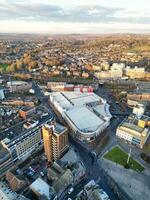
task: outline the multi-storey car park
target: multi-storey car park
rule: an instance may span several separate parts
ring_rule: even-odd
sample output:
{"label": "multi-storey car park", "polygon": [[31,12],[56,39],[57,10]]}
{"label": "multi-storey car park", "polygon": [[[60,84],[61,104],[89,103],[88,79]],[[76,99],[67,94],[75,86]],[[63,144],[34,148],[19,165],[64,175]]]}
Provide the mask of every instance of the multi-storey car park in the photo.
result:
{"label": "multi-storey car park", "polygon": [[105,129],[109,126],[111,117],[112,117],[109,111],[109,106],[106,101],[106,100],[98,96],[94,93],[69,92],[55,92],[49,94],[50,96],[50,102],[61,115],[68,124],[73,131],[77,139],[78,139],[83,142],[89,142],[94,141],[99,134]]}

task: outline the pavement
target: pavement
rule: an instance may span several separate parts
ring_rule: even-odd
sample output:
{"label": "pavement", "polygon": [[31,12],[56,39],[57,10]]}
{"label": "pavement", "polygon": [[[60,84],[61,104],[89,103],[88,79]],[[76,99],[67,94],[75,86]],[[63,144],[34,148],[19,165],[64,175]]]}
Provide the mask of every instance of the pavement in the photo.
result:
{"label": "pavement", "polygon": [[128,194],[131,199],[136,200],[148,200],[150,197],[150,176],[143,173],[139,173],[132,170],[126,169],[120,165],[112,162],[108,160],[104,159],[100,159],[99,162],[103,169],[105,169],[105,172],[114,179],[117,184]]}

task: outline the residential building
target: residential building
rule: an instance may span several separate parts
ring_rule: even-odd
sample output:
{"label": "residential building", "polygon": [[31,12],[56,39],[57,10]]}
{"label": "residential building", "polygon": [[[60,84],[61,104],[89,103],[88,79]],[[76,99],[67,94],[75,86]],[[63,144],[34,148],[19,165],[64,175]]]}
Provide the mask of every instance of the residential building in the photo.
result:
{"label": "residential building", "polygon": [[37,99],[35,98],[27,98],[29,97],[25,98],[21,98],[23,99],[19,98],[11,97],[12,98],[7,98],[7,99],[2,101],[3,106],[4,105],[17,106],[31,106],[31,107],[35,106],[36,102],[37,104]]}
{"label": "residential building", "polygon": [[59,159],[68,149],[68,132],[67,128],[57,123],[54,125],[49,125],[47,124],[42,127],[42,136],[43,134],[44,147],[45,153],[49,162],[55,161]]}
{"label": "residential building", "polygon": [[145,90],[147,89],[143,90],[140,90],[131,92],[127,94],[127,99],[133,100],[144,101],[150,101],[150,90],[149,89]]}
{"label": "residential building", "polygon": [[143,147],[147,140],[149,136],[150,132],[149,126],[148,126],[150,119],[149,121],[149,117],[143,116],[139,119],[138,119],[136,115],[132,114],[129,117],[123,121],[118,127],[116,131],[116,136],[124,140],[129,143],[134,145],[140,148],[144,148]]}
{"label": "residential building", "polygon": [[124,69],[124,71],[125,75],[130,77],[132,79],[136,79],[145,78],[146,73],[145,68],[140,68],[136,67],[132,68],[128,66]]}
{"label": "residential building", "polygon": [[100,79],[111,79],[111,71],[109,70],[110,71],[105,71],[95,72],[95,76]]}

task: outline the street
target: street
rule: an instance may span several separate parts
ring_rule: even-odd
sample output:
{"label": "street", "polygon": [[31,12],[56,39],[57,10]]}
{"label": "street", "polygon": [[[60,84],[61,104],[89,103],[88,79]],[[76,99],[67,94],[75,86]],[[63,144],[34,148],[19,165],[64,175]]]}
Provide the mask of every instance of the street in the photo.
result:
{"label": "street", "polygon": [[[93,163],[93,160],[90,155],[88,150],[83,147],[78,143],[70,137],[69,139],[71,146],[73,146],[77,151],[77,152],[81,158],[86,168],[87,176],[86,183],[90,181],[90,180],[94,180],[98,185],[99,183],[100,188],[102,188],[109,196],[111,200],[118,200],[118,199],[117,195],[114,194],[108,185],[106,181],[105,174],[104,170],[102,169],[96,159]],[[70,196],[73,200],[74,195],[78,194],[83,188],[84,185],[80,185],[82,186],[78,188],[78,185],[76,190],[76,187],[74,191],[76,191],[70,195]]]}

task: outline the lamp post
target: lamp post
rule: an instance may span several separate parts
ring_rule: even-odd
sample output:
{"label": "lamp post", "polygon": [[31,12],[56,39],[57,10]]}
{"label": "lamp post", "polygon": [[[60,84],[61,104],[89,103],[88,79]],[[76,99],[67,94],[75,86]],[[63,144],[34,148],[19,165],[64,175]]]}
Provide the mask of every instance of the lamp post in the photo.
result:
{"label": "lamp post", "polygon": [[131,155],[131,147],[130,150],[128,154],[127,163],[128,165]]}

